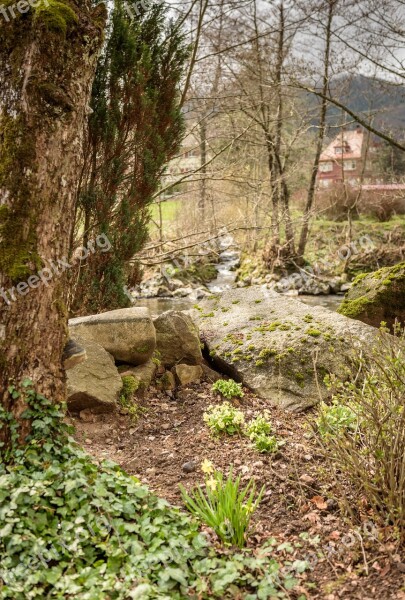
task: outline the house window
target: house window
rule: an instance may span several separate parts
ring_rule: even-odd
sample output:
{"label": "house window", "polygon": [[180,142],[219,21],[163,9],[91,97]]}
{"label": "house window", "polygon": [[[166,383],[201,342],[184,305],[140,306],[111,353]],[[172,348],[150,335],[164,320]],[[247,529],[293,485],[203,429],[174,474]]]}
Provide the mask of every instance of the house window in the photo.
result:
{"label": "house window", "polygon": [[334,150],[335,150],[335,154],[341,155],[345,153],[347,153],[351,151],[350,146],[346,143],[341,146],[336,146]]}
{"label": "house window", "polygon": [[356,161],[352,160],[348,160],[350,161],[343,161],[343,167],[344,171],[351,171],[356,170],[357,165]]}
{"label": "house window", "polygon": [[333,163],[331,162],[324,162],[319,164],[319,171],[322,173],[326,173],[334,171],[333,170]]}

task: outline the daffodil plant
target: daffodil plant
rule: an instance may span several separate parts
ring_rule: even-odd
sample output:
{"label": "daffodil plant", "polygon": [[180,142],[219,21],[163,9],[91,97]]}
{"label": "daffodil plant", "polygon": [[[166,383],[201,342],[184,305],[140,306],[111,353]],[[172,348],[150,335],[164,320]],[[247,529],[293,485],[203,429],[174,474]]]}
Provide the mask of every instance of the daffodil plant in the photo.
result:
{"label": "daffodil plant", "polygon": [[223,473],[215,469],[213,463],[207,459],[201,464],[201,469],[205,475],[205,489],[200,485],[193,489],[190,494],[180,485],[181,494],[186,507],[190,512],[215,531],[219,538],[227,544],[237,546],[241,548],[246,544],[246,537],[252,515],[257,508],[262,498],[264,491],[264,485],[257,494],[255,482],[251,479],[245,488],[241,490],[241,476],[233,477],[232,467],[226,480]]}

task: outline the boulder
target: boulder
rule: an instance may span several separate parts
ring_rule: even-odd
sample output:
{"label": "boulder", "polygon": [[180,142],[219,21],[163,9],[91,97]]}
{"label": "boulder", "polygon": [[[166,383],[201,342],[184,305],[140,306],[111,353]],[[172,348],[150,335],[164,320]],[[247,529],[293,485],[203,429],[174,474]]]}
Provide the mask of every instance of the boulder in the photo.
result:
{"label": "boulder", "polygon": [[117,368],[121,376],[121,377],[128,376],[132,376],[137,380],[138,384],[138,390],[142,392],[148,389],[154,376],[155,376],[157,370],[157,366],[151,359],[147,363],[134,367],[130,365],[123,365]]}
{"label": "boulder", "polygon": [[[358,344],[371,345],[377,333],[372,327],[337,314],[325,308],[308,306],[298,300],[282,296],[263,287],[244,289],[233,289],[216,298],[203,300],[193,314],[200,328],[202,339],[209,353],[214,367],[244,384],[270,403],[291,410],[302,410],[315,404],[329,395],[323,382],[325,374],[334,373],[343,379],[354,348]],[[313,369],[316,363],[316,377]]]}
{"label": "boulder", "polygon": [[396,319],[403,325],[405,324],[405,261],[393,267],[386,267],[369,274],[362,274],[356,278],[338,310],[340,314],[363,322],[376,327],[380,327],[381,322],[386,322],[391,328]]}
{"label": "boulder", "polygon": [[173,367],[172,371],[174,374],[178,383],[181,385],[187,385],[199,381],[203,375],[203,370],[201,365],[194,365],[178,364]]}
{"label": "boulder", "polygon": [[122,387],[122,381],[114,362],[113,357],[98,344],[90,340],[76,336],[77,341],[85,348],[87,355],[87,360],[71,369],[67,373],[67,401],[69,410],[73,412],[80,412],[90,408],[95,412],[111,412],[115,410],[117,401]]}
{"label": "boulder", "polygon": [[134,307],[126,309],[120,309],[86,317],[75,318],[69,321],[69,328],[71,336],[75,338],[79,335],[87,340],[91,340],[99,344],[117,360],[134,365],[144,364],[152,357],[156,344],[156,333],[148,309],[143,307]]}
{"label": "boulder", "polygon": [[154,324],[156,331],[156,337],[157,349],[161,363],[166,367],[170,368],[176,364],[181,363],[192,365],[196,365],[202,363],[202,356],[200,343],[198,329],[189,315],[183,312],[171,310],[160,315],[154,319]]}

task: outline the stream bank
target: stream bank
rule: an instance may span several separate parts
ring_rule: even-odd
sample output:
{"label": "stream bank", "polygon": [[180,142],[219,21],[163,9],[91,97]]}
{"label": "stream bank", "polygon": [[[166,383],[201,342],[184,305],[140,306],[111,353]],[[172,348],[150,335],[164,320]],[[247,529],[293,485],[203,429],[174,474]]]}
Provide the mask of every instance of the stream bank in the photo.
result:
{"label": "stream bank", "polygon": [[[200,259],[201,264],[194,269],[194,273],[202,273],[203,277],[195,281],[191,280],[185,281],[186,271],[175,270],[172,265],[165,265],[156,276],[149,278],[133,291],[134,305],[148,307],[152,315],[158,315],[168,310],[189,310],[200,300],[212,294],[220,294],[234,287],[252,287],[272,289],[280,293],[284,290],[277,288],[277,280],[270,275],[267,276],[268,281],[252,281],[248,283],[237,282],[238,269],[240,268],[241,252],[233,237],[225,236],[219,239],[216,253],[205,257],[205,261],[215,260],[215,263],[204,262],[204,259]],[[313,293],[299,295],[295,289],[286,289],[285,295],[294,297],[304,303],[313,306],[322,306],[331,310],[336,310],[343,298],[343,294],[321,293],[317,290]]]}

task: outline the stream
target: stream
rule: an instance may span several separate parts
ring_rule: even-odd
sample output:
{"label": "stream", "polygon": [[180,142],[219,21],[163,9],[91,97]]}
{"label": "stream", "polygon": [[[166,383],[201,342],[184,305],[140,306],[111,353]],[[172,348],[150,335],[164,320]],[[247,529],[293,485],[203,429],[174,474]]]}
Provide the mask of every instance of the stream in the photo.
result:
{"label": "stream", "polygon": [[[240,253],[234,241],[230,236],[226,236],[219,241],[219,261],[216,266],[218,273],[217,278],[209,283],[207,286],[211,292],[217,294],[225,291],[233,287],[235,282],[236,274],[235,270],[238,265],[240,257]],[[158,315],[168,310],[187,310],[193,307],[197,302],[188,298],[169,298],[155,297],[153,298],[138,298],[135,303],[135,306],[139,306],[148,307],[152,315]],[[342,295],[298,295],[292,297],[306,304],[313,306],[322,306],[331,310],[336,311],[344,296]]]}

